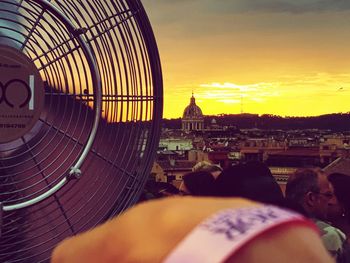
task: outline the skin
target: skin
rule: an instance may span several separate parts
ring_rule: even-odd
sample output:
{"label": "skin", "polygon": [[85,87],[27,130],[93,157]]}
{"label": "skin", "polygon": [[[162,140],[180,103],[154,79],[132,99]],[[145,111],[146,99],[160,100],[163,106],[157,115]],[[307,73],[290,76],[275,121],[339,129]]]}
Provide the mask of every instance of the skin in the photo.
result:
{"label": "skin", "polygon": [[184,182],[181,182],[180,186],[179,187],[179,191],[180,195],[188,195],[192,194],[190,192],[185,185]]}
{"label": "skin", "polygon": [[334,191],[332,186],[328,180],[326,175],[322,173],[319,173],[318,180],[319,192],[315,193],[316,192],[308,192],[305,196],[304,205],[304,209],[309,212],[309,214],[313,216],[322,220],[327,220],[328,211],[333,207],[338,205],[337,199],[334,194]]}
{"label": "skin", "polygon": [[[332,223],[332,225],[338,228],[346,234],[346,236],[350,236],[350,224],[348,216],[344,215],[346,214],[346,210],[342,203],[335,197],[337,201],[335,205],[329,207],[327,215],[327,219]],[[350,239],[348,237],[347,242],[350,243]]]}
{"label": "skin", "polygon": [[[79,262],[90,263],[94,262],[109,263],[121,262],[134,263],[151,263],[162,262],[177,244],[200,222],[217,211],[228,208],[256,207],[262,205],[254,202],[238,198],[204,198],[182,197],[172,197],[143,203],[131,209],[120,216],[90,231],[68,239],[61,243],[53,252],[52,263],[64,263]],[[249,243],[231,258],[227,262],[263,263],[267,262],[302,263],[318,262],[323,263],[333,262],[323,246],[320,239],[315,231],[302,225],[294,225],[290,227],[281,227],[273,231],[268,231]]]}
{"label": "skin", "polygon": [[215,179],[221,174],[221,171],[213,171],[215,172],[211,172],[211,173]]}

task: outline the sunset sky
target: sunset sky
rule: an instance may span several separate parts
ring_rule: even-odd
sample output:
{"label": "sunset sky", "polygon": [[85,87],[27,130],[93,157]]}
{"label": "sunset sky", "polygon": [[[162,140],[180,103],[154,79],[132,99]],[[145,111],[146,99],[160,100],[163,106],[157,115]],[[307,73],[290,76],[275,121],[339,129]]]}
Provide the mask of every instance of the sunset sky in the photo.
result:
{"label": "sunset sky", "polygon": [[188,105],[193,90],[197,103],[205,115],[227,113],[244,113],[273,114],[285,116],[310,116],[336,112],[350,112],[350,1],[346,0],[175,0],[142,0],[147,12],[156,36],[162,63],[164,83],[164,118],[176,118],[182,116],[184,108]]}

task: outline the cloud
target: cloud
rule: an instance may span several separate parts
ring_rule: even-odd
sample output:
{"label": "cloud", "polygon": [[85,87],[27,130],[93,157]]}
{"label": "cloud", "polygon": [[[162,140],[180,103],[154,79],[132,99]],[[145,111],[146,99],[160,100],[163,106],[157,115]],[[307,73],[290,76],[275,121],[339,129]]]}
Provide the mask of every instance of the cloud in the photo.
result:
{"label": "cloud", "polygon": [[303,76],[297,75],[293,75],[283,76],[280,81],[270,82],[272,83],[264,82],[249,84],[237,84],[229,82],[222,83],[218,82],[208,83],[199,85],[201,89],[196,91],[195,96],[202,99],[211,100],[216,100],[225,103],[238,103],[243,98],[245,102],[253,101],[259,104],[274,98],[295,99],[316,98],[328,98],[337,96],[341,93],[346,93],[350,92],[350,86],[347,84],[350,77],[350,74],[336,74],[332,75],[327,73],[318,73]]}
{"label": "cloud", "polygon": [[346,0],[280,0],[221,0],[218,5],[218,0],[204,0],[206,6],[213,10],[217,12],[221,12],[225,13],[234,12],[234,13],[241,12],[267,12],[290,13],[322,12],[323,11],[335,12],[342,11],[350,9],[350,1]]}
{"label": "cloud", "polygon": [[[205,38],[205,41],[215,41],[208,36],[212,37],[217,36],[221,37],[224,35],[228,38],[233,38],[243,32],[257,31],[286,30],[293,27],[293,30],[303,30],[309,27],[314,28],[324,24],[324,28],[332,26],[340,26],[336,23],[337,19],[329,21],[330,17],[322,17],[322,15],[333,14],[338,15],[337,12],[350,11],[350,0],[142,0],[156,34],[161,36],[165,39],[180,39],[185,42],[194,39]],[[294,18],[295,15],[304,16],[299,20]],[[315,13],[320,17],[314,17]]]}
{"label": "cloud", "polygon": [[223,83],[216,82],[212,83],[202,84],[199,86],[204,89],[196,92],[195,97],[204,100],[214,100],[226,104],[238,104],[242,102],[242,99],[244,99],[245,103],[250,102],[259,103],[263,103],[269,98],[279,96],[279,94],[276,90],[276,84],[270,83],[258,83],[241,85],[233,83],[227,82]]}
{"label": "cloud", "polygon": [[222,99],[217,101],[223,103],[228,104],[238,104],[242,102],[240,100],[230,99]]}
{"label": "cloud", "polygon": [[212,88],[221,89],[231,90],[231,89],[235,90],[244,91],[256,91],[256,86],[257,88],[258,84],[246,85],[239,85],[232,83],[227,82],[223,83],[219,83],[215,82],[214,83],[206,84],[201,84],[200,87]]}
{"label": "cloud", "polygon": [[[228,13],[247,12],[247,11],[279,12],[302,13],[307,12],[330,11],[342,11],[350,9],[350,0],[143,0],[144,6],[152,6],[158,10],[167,9],[172,9],[176,8],[181,9],[186,13],[195,13],[199,11],[202,12],[206,11],[211,13],[212,11]],[[181,12],[177,14],[181,16]]]}

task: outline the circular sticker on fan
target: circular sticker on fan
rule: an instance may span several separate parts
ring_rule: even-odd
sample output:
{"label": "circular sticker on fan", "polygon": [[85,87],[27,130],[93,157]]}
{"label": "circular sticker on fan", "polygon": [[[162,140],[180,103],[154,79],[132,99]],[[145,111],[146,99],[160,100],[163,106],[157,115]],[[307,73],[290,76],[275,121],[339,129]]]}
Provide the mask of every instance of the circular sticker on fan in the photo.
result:
{"label": "circular sticker on fan", "polygon": [[8,142],[19,138],[29,132],[38,120],[42,111],[44,103],[44,89],[41,77],[35,65],[21,52],[11,47],[0,45],[0,131],[0,143]]}

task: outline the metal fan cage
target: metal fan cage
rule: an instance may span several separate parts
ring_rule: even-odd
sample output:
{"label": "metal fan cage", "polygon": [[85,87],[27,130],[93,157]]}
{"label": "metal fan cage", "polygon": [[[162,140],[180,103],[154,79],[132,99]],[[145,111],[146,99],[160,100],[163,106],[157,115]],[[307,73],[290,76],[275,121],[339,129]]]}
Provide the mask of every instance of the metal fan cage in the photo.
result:
{"label": "metal fan cage", "polygon": [[160,62],[154,35],[140,0],[59,0],[55,1],[37,0],[0,0],[0,46],[8,46],[25,55],[36,67],[44,83],[45,101],[38,121],[28,133],[15,140],[0,144],[0,198],[3,208],[0,248],[0,262],[47,262],[54,246],[60,241],[67,237],[89,229],[123,211],[137,201],[150,171],[159,139],[162,110],[162,79]]}

